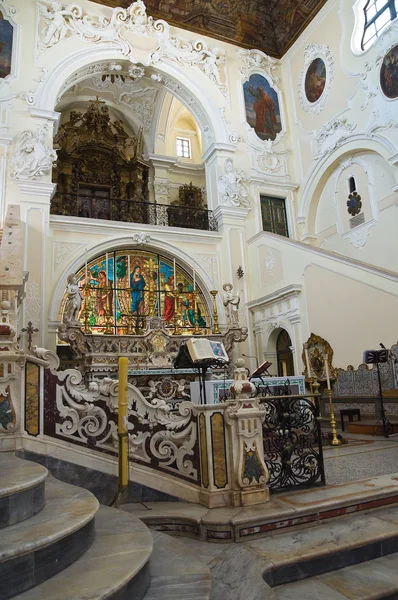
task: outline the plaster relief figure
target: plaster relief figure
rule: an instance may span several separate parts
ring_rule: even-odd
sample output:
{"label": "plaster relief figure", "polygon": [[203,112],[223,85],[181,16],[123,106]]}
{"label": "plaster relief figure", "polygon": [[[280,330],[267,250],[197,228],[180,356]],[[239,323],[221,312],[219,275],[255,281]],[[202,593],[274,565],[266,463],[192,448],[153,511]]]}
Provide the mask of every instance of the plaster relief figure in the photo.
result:
{"label": "plaster relief figure", "polygon": [[224,202],[235,207],[251,208],[250,202],[248,198],[248,190],[245,184],[245,177],[243,171],[234,170],[232,159],[228,158],[225,161],[225,173],[219,177],[218,187]]}
{"label": "plaster relief figure", "polygon": [[46,142],[47,124],[40,126],[35,136],[32,131],[27,130],[20,133],[16,139],[16,146],[15,151],[9,162],[10,168],[10,177],[13,179],[38,179],[51,172],[52,164],[57,158],[56,152],[46,146]]}
{"label": "plaster relief figure", "polygon": [[57,1],[51,2],[49,9],[46,5],[39,3],[39,10],[41,15],[44,19],[45,25],[41,33],[40,49],[50,48],[67,37],[71,30],[71,29],[68,25],[67,17],[73,17],[73,5],[64,9],[61,3]]}
{"label": "plaster relief figure", "polygon": [[82,304],[82,296],[75,274],[70,274],[67,279],[68,284],[67,287],[67,298],[63,314],[63,323],[78,322],[78,317],[81,310]]}
{"label": "plaster relief figure", "polygon": [[235,291],[231,283],[227,283],[223,285],[224,294],[223,297],[223,303],[225,307],[228,323],[231,327],[239,326],[239,312],[240,298],[239,291]]}

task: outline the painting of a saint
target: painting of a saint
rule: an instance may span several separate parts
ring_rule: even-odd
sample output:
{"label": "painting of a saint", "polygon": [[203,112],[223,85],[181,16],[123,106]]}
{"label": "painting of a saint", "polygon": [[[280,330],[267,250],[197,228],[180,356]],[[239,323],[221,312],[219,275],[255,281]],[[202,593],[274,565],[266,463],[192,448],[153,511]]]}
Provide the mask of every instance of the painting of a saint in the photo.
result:
{"label": "painting of a saint", "polygon": [[394,99],[398,97],[398,46],[394,46],[385,56],[382,63],[380,73],[380,86],[385,96],[390,99]]}
{"label": "painting of a saint", "polygon": [[0,11],[0,78],[4,78],[10,75],[12,67],[12,57],[13,35],[13,26],[8,21],[4,19],[3,15]]}
{"label": "painting of a saint", "polygon": [[168,322],[172,320],[174,316],[175,312],[175,305],[173,293],[174,285],[174,276],[170,275],[165,285],[164,307],[163,314],[163,318]]}
{"label": "painting of a saint", "polygon": [[131,299],[132,299],[131,310],[132,314],[140,315],[144,313],[145,304],[144,291],[146,286],[146,282],[141,272],[141,267],[137,264],[133,269],[133,270],[130,276]]}
{"label": "painting of a saint", "polygon": [[326,67],[324,61],[320,58],[316,58],[310,64],[306,73],[304,86],[305,90],[305,94],[308,102],[313,103],[317,102],[323,93],[326,83]]}
{"label": "painting of a saint", "polygon": [[276,136],[282,129],[279,102],[277,92],[272,88],[267,80],[262,76],[254,73],[244,85],[244,93],[246,112],[246,118],[249,125],[253,128],[260,139],[265,140],[274,140]]}

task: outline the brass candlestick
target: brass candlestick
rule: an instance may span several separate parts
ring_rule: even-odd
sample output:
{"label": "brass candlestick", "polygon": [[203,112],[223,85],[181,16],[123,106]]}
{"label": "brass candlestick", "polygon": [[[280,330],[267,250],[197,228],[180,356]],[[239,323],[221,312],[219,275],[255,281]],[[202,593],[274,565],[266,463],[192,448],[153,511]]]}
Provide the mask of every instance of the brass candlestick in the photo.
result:
{"label": "brass candlestick", "polygon": [[178,310],[178,305],[179,291],[178,289],[174,289],[172,293],[174,298],[174,314],[173,319],[174,331],[174,335],[180,335],[181,333],[181,328],[180,330],[178,319],[179,319]]}
{"label": "brass candlestick", "polygon": [[87,334],[91,334],[92,332],[89,325],[89,298],[90,292],[88,291],[92,288],[90,288],[89,284],[85,284],[81,287],[83,287],[84,293],[84,333]]}
{"label": "brass candlestick", "polygon": [[210,292],[213,297],[213,328],[212,333],[215,334],[220,334],[219,323],[218,315],[217,310],[216,298],[218,291],[216,290],[211,290]]}
{"label": "brass candlestick", "polygon": [[111,286],[107,286],[102,290],[105,292],[106,296],[106,301],[105,320],[106,324],[105,329],[105,334],[109,334],[110,335],[114,333],[113,328],[112,316],[112,312],[109,300],[109,295],[111,290]]}
{"label": "brass candlestick", "polygon": [[330,422],[332,433],[332,445],[335,446],[340,445],[341,443],[337,436],[336,425],[336,423],[332,398],[332,390],[330,389],[326,389],[327,393],[329,397],[330,417]]}
{"label": "brass candlestick", "polygon": [[128,314],[130,315],[127,315],[127,327],[126,334],[128,335],[132,335],[134,334],[134,330],[133,323],[134,318],[132,314]]}
{"label": "brass candlestick", "polygon": [[198,305],[198,296],[199,292],[196,288],[194,291],[193,289],[194,303],[194,315],[195,321],[193,333],[195,335],[200,335],[201,333],[200,328],[199,330],[199,325],[198,320],[199,322]]}

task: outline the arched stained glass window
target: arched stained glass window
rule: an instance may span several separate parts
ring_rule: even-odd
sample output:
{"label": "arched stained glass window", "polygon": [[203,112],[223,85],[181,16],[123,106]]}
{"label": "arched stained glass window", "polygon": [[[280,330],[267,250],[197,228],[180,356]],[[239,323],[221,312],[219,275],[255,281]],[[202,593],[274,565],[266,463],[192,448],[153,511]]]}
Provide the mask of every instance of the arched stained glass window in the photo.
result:
{"label": "arched stained glass window", "polygon": [[[177,326],[182,334],[193,334],[197,318],[201,333],[209,333],[211,322],[207,304],[203,294],[189,274],[177,264],[174,272],[174,260],[155,253],[142,250],[126,249],[102,254],[81,267],[75,275],[83,297],[82,307],[79,316],[79,321],[93,333],[98,334],[131,335],[142,334],[146,328],[148,318],[157,316],[164,319],[166,326],[172,328]],[[65,294],[60,313],[61,320],[67,295]],[[194,289],[198,291],[196,309]]]}
{"label": "arched stained glass window", "polygon": [[368,0],[364,8],[365,18],[365,22],[364,31],[361,44],[362,49],[365,50],[378,38],[385,27],[393,20],[397,17],[398,0]]}

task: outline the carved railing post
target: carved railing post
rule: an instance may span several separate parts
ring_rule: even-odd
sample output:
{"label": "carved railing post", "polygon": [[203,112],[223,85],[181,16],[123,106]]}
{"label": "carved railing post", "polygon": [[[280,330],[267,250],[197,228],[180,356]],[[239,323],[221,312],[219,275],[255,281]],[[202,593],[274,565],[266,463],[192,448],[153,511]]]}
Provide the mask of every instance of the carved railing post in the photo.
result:
{"label": "carved railing post", "polygon": [[228,406],[225,410],[225,418],[230,431],[230,448],[232,479],[231,501],[234,506],[242,506],[258,504],[269,500],[269,490],[267,486],[269,475],[264,459],[262,425],[266,415],[266,409],[262,407],[257,397],[252,397],[256,387],[248,380],[243,359],[237,359],[234,374],[234,382],[229,388],[234,399],[227,402]]}

